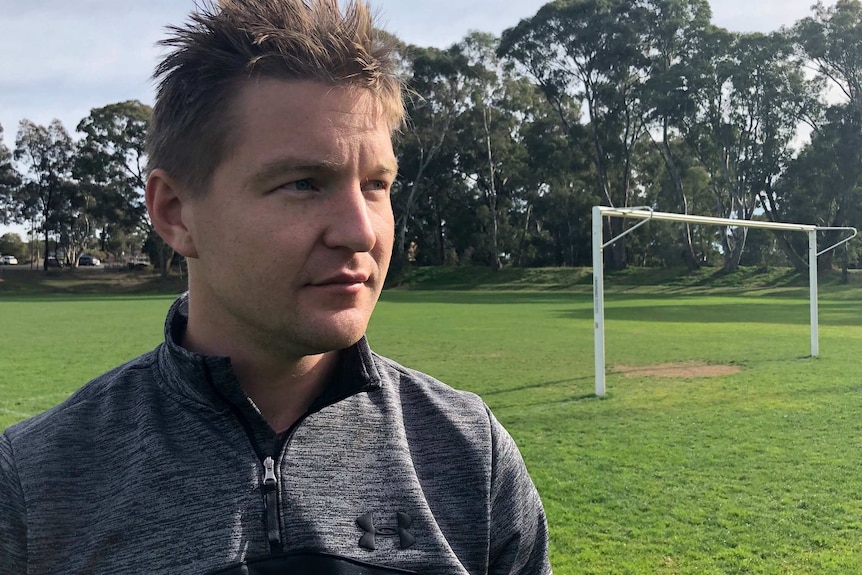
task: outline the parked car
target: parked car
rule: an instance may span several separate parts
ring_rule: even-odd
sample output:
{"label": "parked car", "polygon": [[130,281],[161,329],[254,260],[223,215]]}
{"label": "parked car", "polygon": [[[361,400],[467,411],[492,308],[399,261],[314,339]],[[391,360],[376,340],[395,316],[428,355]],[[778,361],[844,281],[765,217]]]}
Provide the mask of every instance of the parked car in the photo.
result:
{"label": "parked car", "polygon": [[145,256],[139,256],[131,258],[128,262],[128,269],[132,270],[141,269],[145,269],[149,267],[150,263],[149,259]]}
{"label": "parked car", "polygon": [[61,261],[60,261],[54,256],[50,256],[46,258],[46,266],[50,268],[53,267],[59,268],[63,265]]}
{"label": "parked car", "polygon": [[80,266],[99,266],[102,262],[97,258],[89,254],[84,254],[79,257],[78,264]]}
{"label": "parked car", "polygon": [[4,255],[0,257],[0,265],[17,265],[18,261],[16,257],[12,255]]}

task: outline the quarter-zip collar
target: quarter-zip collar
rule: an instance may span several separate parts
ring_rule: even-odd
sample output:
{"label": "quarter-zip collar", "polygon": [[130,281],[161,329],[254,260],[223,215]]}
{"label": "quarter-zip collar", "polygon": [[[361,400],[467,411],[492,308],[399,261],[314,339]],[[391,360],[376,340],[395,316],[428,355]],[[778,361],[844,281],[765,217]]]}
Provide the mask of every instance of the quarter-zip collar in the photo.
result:
{"label": "quarter-zip collar", "polygon": [[[162,380],[172,394],[178,394],[184,400],[218,412],[237,410],[250,425],[260,445],[274,441],[275,433],[266,422],[255,405],[243,390],[233,371],[229,357],[203,355],[191,352],[180,345],[188,322],[188,292],[174,302],[168,313],[165,325],[165,342],[158,350],[158,366],[163,375]],[[380,388],[382,381],[365,336],[359,342],[340,352],[338,363],[331,379],[320,396],[316,398],[309,409],[310,413],[342,399],[358,393],[372,391]]]}
{"label": "quarter-zip collar", "polygon": [[350,347],[339,352],[335,369],[320,395],[314,400],[305,414],[284,434],[277,434],[242,388],[232,368],[229,357],[204,355],[191,352],[180,345],[188,324],[188,292],[176,300],[169,310],[165,326],[165,341],[156,352],[158,366],[167,392],[181,401],[224,415],[222,421],[242,427],[259,463],[261,492],[265,512],[264,523],[271,554],[281,554],[284,545],[279,507],[279,472],[284,448],[298,425],[311,414],[337,402],[359,393],[380,389],[382,380],[365,337]]}

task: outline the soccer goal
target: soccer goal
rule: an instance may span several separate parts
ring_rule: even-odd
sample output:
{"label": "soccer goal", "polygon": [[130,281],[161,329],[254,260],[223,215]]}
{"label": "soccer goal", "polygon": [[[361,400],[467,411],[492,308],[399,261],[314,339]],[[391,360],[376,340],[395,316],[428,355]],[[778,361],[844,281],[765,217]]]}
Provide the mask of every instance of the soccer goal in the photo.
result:
{"label": "soccer goal", "polygon": [[[593,275],[594,325],[595,392],[600,398],[606,394],[605,369],[604,304],[604,266],[603,253],[605,248],[652,220],[660,220],[684,222],[707,225],[730,226],[804,232],[808,233],[809,259],[811,356],[815,357],[819,355],[818,336],[818,302],[817,257],[853,239],[858,234],[855,227],[825,227],[807,224],[784,223],[691,215],[653,211],[650,207],[618,208],[595,206],[592,209],[592,253]],[[637,219],[642,220],[624,232],[603,243],[603,217],[613,217]],[[848,232],[848,237],[820,251],[817,250],[817,232],[829,230],[842,230]]]}

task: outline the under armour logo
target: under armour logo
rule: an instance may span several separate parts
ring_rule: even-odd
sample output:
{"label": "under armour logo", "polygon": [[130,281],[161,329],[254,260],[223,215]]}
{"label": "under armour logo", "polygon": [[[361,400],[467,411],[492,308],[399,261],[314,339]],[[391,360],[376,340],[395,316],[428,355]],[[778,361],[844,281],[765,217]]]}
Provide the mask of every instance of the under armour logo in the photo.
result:
{"label": "under armour logo", "polygon": [[367,513],[357,518],[356,523],[364,532],[359,541],[359,545],[365,549],[376,550],[376,537],[398,537],[401,549],[406,549],[412,546],[416,542],[415,538],[409,530],[412,524],[412,519],[408,514],[401,512],[397,512],[397,528],[385,527],[375,528],[374,521],[372,513]]}

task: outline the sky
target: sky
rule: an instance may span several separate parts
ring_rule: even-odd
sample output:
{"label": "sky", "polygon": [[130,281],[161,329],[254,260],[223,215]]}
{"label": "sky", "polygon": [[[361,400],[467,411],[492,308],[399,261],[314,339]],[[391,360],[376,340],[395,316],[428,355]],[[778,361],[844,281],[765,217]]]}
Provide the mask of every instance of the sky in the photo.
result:
{"label": "sky", "polygon": [[[151,105],[154,97],[154,86],[149,77],[163,51],[154,44],[165,35],[165,25],[183,23],[195,4],[193,0],[5,0],[0,0],[0,119],[6,146],[12,150],[19,121],[24,118],[45,126],[57,117],[73,136],[77,123],[94,108],[116,102],[135,99]],[[548,0],[369,0],[383,28],[411,44],[444,48],[462,39],[469,31],[476,30],[497,34],[536,13]],[[712,0],[713,23],[736,32],[772,32],[811,14],[812,0]],[[11,229],[0,226],[0,235]]]}

